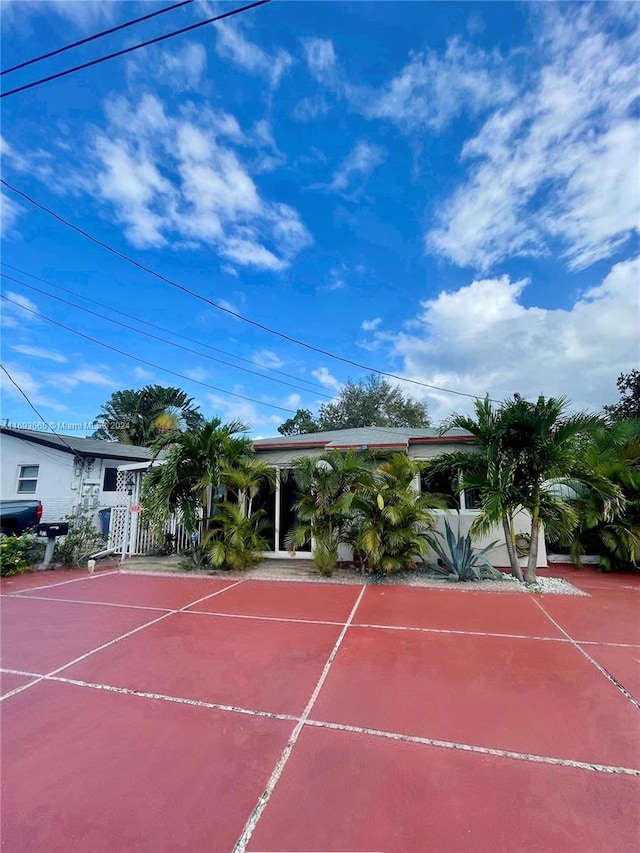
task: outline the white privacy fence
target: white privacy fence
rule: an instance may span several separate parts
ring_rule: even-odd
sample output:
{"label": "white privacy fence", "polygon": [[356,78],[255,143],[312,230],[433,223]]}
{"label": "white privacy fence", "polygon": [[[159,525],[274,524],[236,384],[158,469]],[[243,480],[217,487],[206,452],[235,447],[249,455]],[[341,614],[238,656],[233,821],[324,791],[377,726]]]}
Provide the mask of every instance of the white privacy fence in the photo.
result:
{"label": "white privacy fence", "polygon": [[166,534],[172,537],[173,549],[178,552],[187,549],[191,543],[190,537],[176,517],[173,515],[161,531],[156,530],[153,525],[146,523],[139,503],[141,482],[144,472],[139,470],[125,470],[118,469],[116,484],[117,503],[111,509],[108,539],[108,547],[124,557],[138,556],[163,549]]}

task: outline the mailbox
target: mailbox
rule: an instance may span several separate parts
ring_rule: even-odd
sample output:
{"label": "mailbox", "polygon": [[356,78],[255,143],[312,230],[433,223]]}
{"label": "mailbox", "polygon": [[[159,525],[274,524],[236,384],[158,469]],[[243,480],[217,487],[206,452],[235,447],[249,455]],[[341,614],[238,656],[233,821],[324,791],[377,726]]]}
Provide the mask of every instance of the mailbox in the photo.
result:
{"label": "mailbox", "polygon": [[68,534],[69,530],[69,524],[66,522],[60,522],[58,523],[42,523],[38,525],[38,536],[43,536],[49,538],[54,538],[58,536],[63,536]]}

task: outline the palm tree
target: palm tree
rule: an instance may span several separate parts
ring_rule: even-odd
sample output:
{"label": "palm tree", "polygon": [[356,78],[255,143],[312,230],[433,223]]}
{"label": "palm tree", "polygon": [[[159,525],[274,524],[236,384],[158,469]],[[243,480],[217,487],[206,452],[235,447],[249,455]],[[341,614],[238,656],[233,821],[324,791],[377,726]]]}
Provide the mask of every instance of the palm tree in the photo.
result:
{"label": "palm tree", "polygon": [[487,535],[494,525],[502,524],[512,574],[522,582],[523,576],[516,551],[513,518],[520,507],[520,499],[514,486],[515,462],[502,443],[503,424],[502,420],[503,408],[495,409],[488,396],[483,400],[475,400],[474,405],[476,418],[456,414],[449,425],[464,429],[475,437],[474,451],[459,451],[441,455],[430,463],[429,470],[436,472],[448,472],[457,479],[458,491],[471,488],[478,489],[480,500],[478,508],[479,513],[471,528],[472,535]]}
{"label": "palm tree", "polygon": [[94,419],[101,425],[93,434],[93,438],[141,446],[149,446],[162,433],[196,429],[203,424],[204,418],[193,404],[193,399],[179,388],[162,386],[155,384],[136,390],[130,389],[115,392],[107,402],[103,404],[101,413]]}
{"label": "palm tree", "polygon": [[512,493],[531,516],[530,548],[524,578],[527,583],[535,583],[539,543],[540,528],[543,523],[553,536],[566,536],[578,523],[577,515],[571,503],[558,487],[562,485],[589,487],[608,500],[619,500],[620,490],[607,479],[586,470],[580,459],[580,441],[600,430],[603,421],[598,416],[581,413],[567,416],[568,401],[564,398],[545,398],[541,395],[534,404],[518,396],[502,404],[500,415],[501,429],[500,443],[506,456],[514,465]]}
{"label": "palm tree", "polygon": [[150,522],[157,526],[163,525],[174,512],[178,513],[186,530],[191,533],[197,531],[201,516],[207,529],[217,503],[222,500],[225,490],[224,478],[226,471],[251,452],[251,441],[244,434],[248,428],[239,421],[223,424],[219,418],[213,418],[200,428],[190,432],[167,433],[157,438],[152,445],[156,458],[162,453],[167,452],[163,462],[150,470],[143,482],[142,503]]}
{"label": "palm tree", "polygon": [[239,507],[242,517],[250,519],[253,513],[253,502],[264,483],[275,483],[275,470],[265,462],[249,455],[242,455],[231,464],[225,465],[221,471],[221,483],[236,493]]}
{"label": "palm tree", "polygon": [[409,459],[405,454],[398,453],[381,463],[371,477],[364,481],[354,495],[351,509],[354,517],[350,541],[363,556],[367,567],[373,570],[387,573],[413,567],[416,557],[425,555],[429,548],[429,534],[433,524],[433,516],[430,510],[430,496],[413,489],[414,480],[421,470],[421,465]]}
{"label": "palm tree", "polygon": [[578,518],[578,524],[569,542],[573,562],[579,567],[588,548],[595,547],[600,555],[600,567],[607,571],[636,564],[640,558],[640,421],[615,422],[595,432],[582,449],[581,460],[590,480],[594,477],[612,482],[620,489],[621,497],[617,500],[603,497],[599,490],[587,487],[578,488],[574,505]]}
{"label": "palm tree", "polygon": [[365,466],[366,456],[352,452],[330,451],[318,457],[303,457],[295,461],[291,472],[299,497],[293,506],[298,520],[285,537],[286,546],[293,551],[314,539],[314,561],[322,573],[331,575],[337,563],[338,545],[345,540],[351,520],[350,510],[356,490],[370,477],[370,470]]}

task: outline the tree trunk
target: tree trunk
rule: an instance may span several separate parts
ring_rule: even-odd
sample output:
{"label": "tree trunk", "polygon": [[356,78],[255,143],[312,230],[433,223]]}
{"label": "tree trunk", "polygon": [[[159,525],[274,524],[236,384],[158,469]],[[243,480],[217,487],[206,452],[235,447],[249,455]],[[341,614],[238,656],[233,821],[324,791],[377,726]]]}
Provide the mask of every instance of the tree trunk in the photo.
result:
{"label": "tree trunk", "polygon": [[505,514],[502,519],[506,545],[509,557],[512,574],[520,581],[523,581],[523,574],[520,568],[512,531],[511,520],[508,515]]}
{"label": "tree trunk", "polygon": [[538,547],[540,526],[539,507],[535,506],[532,512],[532,518],[529,557],[524,579],[526,583],[532,584],[536,582],[537,578],[537,567]]}

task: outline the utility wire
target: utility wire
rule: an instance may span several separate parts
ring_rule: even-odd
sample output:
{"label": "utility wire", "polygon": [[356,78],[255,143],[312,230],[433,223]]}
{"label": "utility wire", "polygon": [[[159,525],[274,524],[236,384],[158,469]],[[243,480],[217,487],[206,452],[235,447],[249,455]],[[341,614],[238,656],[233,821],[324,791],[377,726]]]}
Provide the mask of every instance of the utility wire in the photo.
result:
{"label": "utility wire", "polygon": [[[183,335],[167,328],[122,311],[104,303],[89,298],[72,290],[47,280],[2,261],[2,266],[27,276],[56,289],[89,303],[157,330],[221,354],[254,366],[259,366],[256,362],[208,344],[200,340]],[[318,394],[317,388],[324,393],[324,387],[319,384],[271,367],[262,366],[262,369],[293,380],[297,383],[303,383],[311,388],[305,388],[298,384],[297,388],[308,393]],[[28,286],[27,284],[4,274],[6,278]],[[238,366],[231,364],[233,368],[242,369]],[[224,364],[228,362],[220,361]]]}
{"label": "utility wire", "polygon": [[11,375],[4,365],[0,363],[0,367],[10,381],[16,388],[24,398],[32,410],[38,417],[51,431],[72,453],[76,458],[78,454],[64,438],[53,429],[48,421],[42,415],[31,401],[25,392]]}
{"label": "utility wire", "polygon": [[[301,386],[268,376],[260,372],[239,366],[183,345],[167,340],[162,337],[144,331],[136,327],[105,316],[97,312],[79,305],[71,301],[47,292],[35,286],[19,280],[2,272],[1,277],[10,280],[24,287],[82,311],[100,319],[105,320],[113,324],[162,343],[209,360],[259,377],[301,391],[309,392]],[[320,394],[327,399],[333,399],[330,395]]]}
{"label": "utility wire", "polygon": [[[480,396],[419,381],[363,364],[315,346],[243,315],[231,309],[227,308],[146,266],[90,234],[16,188],[1,178],[0,183],[32,205],[102,248],[170,286],[218,310],[268,333],[322,355],[365,371],[429,389],[473,399],[485,399]],[[488,398],[493,402],[501,402]]]}
{"label": "utility wire", "polygon": [[0,94],[0,98],[4,98],[60,78],[84,69],[91,67],[134,51],[163,41],[212,23],[269,3],[272,0],[259,0],[250,4],[218,15],[166,34],[120,50],[37,80]]}
{"label": "utility wire", "polygon": [[257,400],[253,398],[223,389],[200,380],[196,380],[158,364],[146,360],[78,331],[32,309],[28,308],[3,294],[0,294],[0,298],[33,315],[69,332],[93,343],[117,353],[125,357],[158,370],[168,373],[182,379],[243,400],[291,414],[295,414],[294,410]]}
{"label": "utility wire", "polygon": [[69,44],[49,52],[25,61],[1,71],[0,76],[5,75],[52,57],[82,45],[142,22],[184,6],[189,5],[195,0],[181,0],[183,1],[175,4],[102,31]]}

